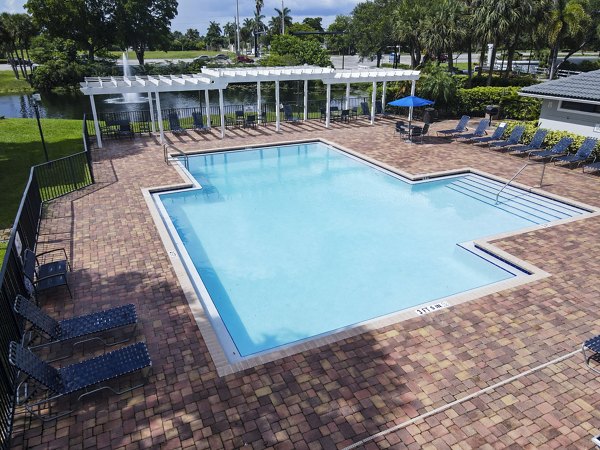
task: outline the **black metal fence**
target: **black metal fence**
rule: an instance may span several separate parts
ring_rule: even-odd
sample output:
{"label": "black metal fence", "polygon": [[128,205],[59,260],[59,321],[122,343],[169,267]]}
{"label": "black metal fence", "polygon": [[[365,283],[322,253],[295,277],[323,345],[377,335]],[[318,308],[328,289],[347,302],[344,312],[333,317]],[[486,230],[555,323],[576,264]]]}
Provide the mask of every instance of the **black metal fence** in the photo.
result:
{"label": "black metal fence", "polygon": [[[125,136],[130,137],[159,130],[158,121],[158,114],[154,114],[154,124],[149,109],[139,111],[127,111],[104,113],[98,113],[99,128],[103,140],[117,138]],[[194,107],[161,109],[163,131],[172,131],[179,128],[186,129],[192,129],[208,125],[210,117],[210,127],[221,127],[220,109],[218,105],[211,105],[207,110],[206,106],[201,105]],[[256,103],[248,103],[223,106],[223,113],[226,120],[226,125],[248,115],[256,115],[257,122],[264,123],[272,123],[276,121],[276,111],[277,105],[273,102],[263,102],[258,112]],[[341,109],[356,109],[361,116],[361,104],[366,103],[370,111],[370,99],[366,97],[349,98],[347,107],[344,97],[331,99],[331,106]],[[307,105],[308,112],[307,119],[312,120],[321,119],[321,112],[326,106],[326,100],[310,100]],[[303,104],[298,104],[294,102],[283,102],[291,107],[295,118],[303,118]],[[97,134],[93,122],[89,120],[85,125],[88,138]],[[285,114],[280,110],[282,122]]]}
{"label": "black metal fence", "polygon": [[[93,173],[86,134],[84,130],[84,151],[70,156],[32,167],[8,242],[5,256],[0,271],[0,343],[0,449],[10,449],[10,444],[15,404],[16,372],[8,362],[8,347],[10,341],[20,341],[23,329],[23,322],[14,314],[13,305],[17,294],[27,295],[22,272],[22,255],[26,247],[35,250],[44,201],[51,200],[94,183]],[[87,124],[84,117],[84,128]]]}

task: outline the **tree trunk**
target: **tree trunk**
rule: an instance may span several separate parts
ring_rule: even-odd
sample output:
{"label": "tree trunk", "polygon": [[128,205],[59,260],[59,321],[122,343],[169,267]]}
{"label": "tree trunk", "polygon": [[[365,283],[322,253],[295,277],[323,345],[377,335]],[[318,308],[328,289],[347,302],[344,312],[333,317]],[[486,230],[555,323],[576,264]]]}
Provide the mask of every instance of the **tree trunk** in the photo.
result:
{"label": "tree trunk", "polygon": [[377,61],[377,68],[381,67],[380,66],[382,55],[381,51],[379,51],[376,53]]}
{"label": "tree trunk", "polygon": [[468,79],[467,86],[469,89],[472,85],[472,54],[471,56],[472,50],[472,42],[470,38],[468,38],[467,41],[468,63],[467,61],[468,67],[467,66],[468,75]]}
{"label": "tree trunk", "polygon": [[448,56],[448,58],[447,62],[449,71],[452,73],[453,69],[453,53],[451,49],[449,49],[447,54]]}
{"label": "tree trunk", "polygon": [[508,78],[510,73],[512,70],[513,62],[516,49],[512,45],[507,51],[507,65],[505,73],[505,78]]}
{"label": "tree trunk", "polygon": [[497,48],[497,43],[498,41],[497,38],[494,42],[494,47],[493,45],[492,53],[488,75],[486,86],[491,86],[492,79],[493,75],[494,65],[496,56]]}
{"label": "tree trunk", "polygon": [[486,46],[485,42],[483,42],[481,50],[480,55],[478,72],[478,76],[481,77],[483,72],[483,68],[485,56],[485,50]]}
{"label": "tree trunk", "polygon": [[139,47],[134,49],[139,65],[142,66],[144,65],[145,45],[144,47],[143,45]]}
{"label": "tree trunk", "polygon": [[88,60],[91,61],[89,62],[94,61],[95,55],[95,50],[93,45],[88,45]]}
{"label": "tree trunk", "polygon": [[13,51],[9,49],[9,57],[11,61],[11,63],[10,64],[13,71],[16,79],[20,79],[19,70],[18,72],[17,63],[17,58],[13,53]]}
{"label": "tree trunk", "polygon": [[557,64],[558,53],[559,49],[559,41],[557,41],[553,47],[552,46],[550,57],[550,63],[549,80],[551,80],[554,78]]}

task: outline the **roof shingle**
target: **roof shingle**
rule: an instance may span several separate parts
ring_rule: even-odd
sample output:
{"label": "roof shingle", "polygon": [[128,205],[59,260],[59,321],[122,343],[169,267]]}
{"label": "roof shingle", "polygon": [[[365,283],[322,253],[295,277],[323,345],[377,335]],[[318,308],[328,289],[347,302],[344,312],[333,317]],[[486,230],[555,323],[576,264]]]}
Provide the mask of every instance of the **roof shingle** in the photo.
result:
{"label": "roof shingle", "polygon": [[578,75],[558,79],[523,88],[521,89],[521,93],[543,96],[547,96],[594,101],[600,101],[600,70],[590,72],[582,73]]}

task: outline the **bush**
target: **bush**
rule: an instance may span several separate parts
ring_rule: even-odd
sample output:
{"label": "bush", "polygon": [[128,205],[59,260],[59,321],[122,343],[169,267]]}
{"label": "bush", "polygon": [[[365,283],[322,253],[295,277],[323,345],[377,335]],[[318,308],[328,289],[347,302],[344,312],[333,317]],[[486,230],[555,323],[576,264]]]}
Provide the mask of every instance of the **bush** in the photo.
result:
{"label": "bush", "polygon": [[50,60],[35,69],[32,78],[32,85],[35,89],[43,91],[49,91],[56,88],[71,88],[78,87],[80,82],[87,76],[110,76],[119,75],[120,71],[115,64],[109,61],[98,61],[90,62],[72,61],[68,62],[59,60]]}
{"label": "bush", "polygon": [[513,87],[506,88],[494,87],[479,87],[471,89],[459,89],[457,92],[457,99],[453,106],[455,115],[467,114],[474,116],[484,116],[486,105],[500,105],[501,109],[501,113],[503,117],[519,120],[537,120],[541,109],[541,101],[533,98],[517,96],[519,88]]}
{"label": "bush", "polygon": [[[550,148],[559,142],[563,137],[570,137],[573,139],[573,143],[569,146],[568,150],[574,154],[586,138],[587,137],[565,131],[550,130],[547,135],[544,141],[544,147]],[[537,125],[537,121],[522,122],[516,121],[507,122],[507,127],[505,132],[505,136],[511,133],[515,126],[520,125],[525,125],[525,131],[521,139],[522,144],[529,144],[538,128]],[[600,156],[600,147],[597,145],[594,151],[596,155]]]}
{"label": "bush", "polygon": [[[533,75],[517,75],[504,78],[494,75],[491,82],[491,87],[524,87],[536,84],[540,83]],[[487,75],[481,76],[474,75],[472,78],[471,87],[487,87]],[[468,75],[454,75],[459,87],[467,88],[468,84]]]}

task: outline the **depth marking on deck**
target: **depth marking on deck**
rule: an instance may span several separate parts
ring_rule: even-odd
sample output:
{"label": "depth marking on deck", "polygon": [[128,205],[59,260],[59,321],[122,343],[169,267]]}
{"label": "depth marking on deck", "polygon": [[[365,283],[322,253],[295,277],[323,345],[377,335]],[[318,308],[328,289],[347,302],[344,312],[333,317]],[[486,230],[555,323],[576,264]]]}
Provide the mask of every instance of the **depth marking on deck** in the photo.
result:
{"label": "depth marking on deck", "polygon": [[485,388],[430,411],[395,426],[374,434],[344,448],[343,450],[350,450],[361,446],[371,441],[397,431],[410,425],[451,408],[459,404],[494,390],[504,385],[511,383],[516,380],[552,365],[567,359],[581,352],[581,348],[535,367]]}

